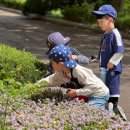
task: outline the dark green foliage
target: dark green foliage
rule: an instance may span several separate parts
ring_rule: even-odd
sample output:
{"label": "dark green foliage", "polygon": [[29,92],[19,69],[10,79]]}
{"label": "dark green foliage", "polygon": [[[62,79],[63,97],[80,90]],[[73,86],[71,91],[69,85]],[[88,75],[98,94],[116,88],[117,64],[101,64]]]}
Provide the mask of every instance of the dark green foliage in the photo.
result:
{"label": "dark green foliage", "polygon": [[130,1],[128,0],[126,0],[124,6],[124,11],[119,13],[118,16],[116,23],[116,25],[120,30],[124,30],[128,33],[130,29],[130,16],[129,18],[130,10]]}
{"label": "dark green foliage", "polygon": [[33,13],[43,15],[45,15],[46,10],[44,4],[44,0],[27,0],[24,4],[22,8],[22,11],[24,15],[28,15],[29,13]]}
{"label": "dark green foliage", "polygon": [[95,17],[93,17],[92,12],[94,7],[92,6],[94,5],[84,5],[86,6],[81,6],[67,7],[62,11],[64,12],[62,12],[65,19],[74,21],[79,22],[87,23],[91,21],[91,23],[95,21]]}
{"label": "dark green foliage", "polygon": [[32,94],[31,97],[31,99],[37,102],[38,102],[38,100],[44,101],[45,99],[49,98],[50,100],[55,99],[56,102],[63,101],[64,98],[66,98],[63,94],[61,90],[61,89],[54,87],[56,88],[51,87],[53,88],[45,88],[42,92],[40,91],[38,92],[37,90],[37,92]]}
{"label": "dark green foliage", "polygon": [[46,66],[39,60],[30,53],[25,52],[23,51],[19,51],[14,48],[8,47],[10,46],[0,45],[0,80],[4,81],[5,84],[9,85],[15,82],[15,83],[20,82],[18,83],[23,84],[29,82],[33,83],[35,82],[42,77],[44,77],[44,76],[46,72]]}
{"label": "dark green foliage", "polygon": [[118,18],[116,22],[116,26],[121,30],[124,30],[128,33],[130,29],[130,19],[129,14],[123,13],[121,13]]}
{"label": "dark green foliage", "polygon": [[21,9],[22,5],[23,4],[25,0],[0,0],[0,3],[8,7],[14,8],[17,9]]}
{"label": "dark green foliage", "polygon": [[66,7],[63,11],[63,15],[65,19],[78,22],[83,22],[85,19],[85,14],[86,16],[85,11],[86,13],[85,9],[86,8],[78,7]]}
{"label": "dark green foliage", "polygon": [[46,5],[48,6],[49,10],[60,8],[62,8],[64,6],[64,2],[61,0],[45,0]]}
{"label": "dark green foliage", "polygon": [[124,7],[124,13],[125,13],[129,14],[130,12],[130,1],[129,0],[125,0]]}

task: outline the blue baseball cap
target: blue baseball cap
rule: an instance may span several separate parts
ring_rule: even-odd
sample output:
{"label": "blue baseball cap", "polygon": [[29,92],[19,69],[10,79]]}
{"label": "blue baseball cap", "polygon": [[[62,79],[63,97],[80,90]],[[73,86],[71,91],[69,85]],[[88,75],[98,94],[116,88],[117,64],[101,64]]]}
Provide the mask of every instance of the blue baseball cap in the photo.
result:
{"label": "blue baseball cap", "polygon": [[98,11],[94,11],[92,12],[96,15],[107,15],[113,17],[115,20],[117,17],[117,12],[113,6],[111,5],[106,5],[108,4],[101,6]]}
{"label": "blue baseball cap", "polygon": [[72,58],[71,54],[72,56],[72,54],[69,47],[67,46],[62,45],[58,45],[54,47],[49,53],[48,55],[50,59],[51,57],[53,61],[54,60],[56,62],[63,62],[64,66],[65,66],[70,69],[73,68],[75,68],[77,65],[76,61],[73,59]]}

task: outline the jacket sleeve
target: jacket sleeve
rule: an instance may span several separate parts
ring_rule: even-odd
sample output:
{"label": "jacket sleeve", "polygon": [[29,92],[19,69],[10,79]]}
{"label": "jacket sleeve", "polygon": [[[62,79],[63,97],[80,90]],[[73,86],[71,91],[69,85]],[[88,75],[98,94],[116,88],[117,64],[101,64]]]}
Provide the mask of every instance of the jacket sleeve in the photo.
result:
{"label": "jacket sleeve", "polygon": [[109,61],[115,65],[116,67],[120,61],[121,61],[123,57],[123,53],[115,53],[111,58]]}
{"label": "jacket sleeve", "polygon": [[78,55],[78,63],[85,64],[89,64],[91,61],[89,58],[83,55]]}
{"label": "jacket sleeve", "polygon": [[70,49],[72,53],[72,55],[77,55],[78,59],[77,62],[83,64],[88,64],[92,61],[87,57],[85,56],[81,53],[75,48],[70,47]]}
{"label": "jacket sleeve", "polygon": [[64,83],[63,77],[61,73],[57,72],[55,72],[55,73],[49,76],[47,76],[47,77],[42,79],[37,82],[41,83],[39,82],[44,82],[44,81],[48,83],[50,87],[51,86],[56,86],[61,84]]}
{"label": "jacket sleeve", "polygon": [[104,83],[92,72],[93,71],[84,67],[80,66],[79,68],[77,67],[78,68],[73,71],[74,78],[75,77],[78,79],[79,83],[83,85],[85,87],[78,89],[76,89],[76,92],[77,96],[81,95],[89,97],[89,96],[93,95],[98,96],[107,94],[109,90],[108,89]]}

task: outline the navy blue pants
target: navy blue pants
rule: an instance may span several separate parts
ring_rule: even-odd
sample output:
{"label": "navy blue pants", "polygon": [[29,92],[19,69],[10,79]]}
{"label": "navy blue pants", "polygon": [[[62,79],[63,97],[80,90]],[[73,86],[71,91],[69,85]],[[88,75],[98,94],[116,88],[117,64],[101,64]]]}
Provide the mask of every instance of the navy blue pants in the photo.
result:
{"label": "navy blue pants", "polygon": [[110,93],[110,97],[112,95],[119,94],[120,96],[120,74],[117,72],[115,72],[110,70],[107,72],[106,79],[106,85],[109,89]]}

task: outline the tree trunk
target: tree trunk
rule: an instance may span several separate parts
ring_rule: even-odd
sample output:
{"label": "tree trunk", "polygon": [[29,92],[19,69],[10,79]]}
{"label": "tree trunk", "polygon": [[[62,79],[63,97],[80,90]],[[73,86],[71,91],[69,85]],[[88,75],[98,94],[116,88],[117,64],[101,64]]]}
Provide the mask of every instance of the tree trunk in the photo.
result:
{"label": "tree trunk", "polygon": [[120,6],[119,11],[122,12],[124,11],[124,6],[125,0],[119,0],[120,2]]}
{"label": "tree trunk", "polygon": [[112,4],[116,6],[114,7],[116,8],[118,12],[123,12],[124,10],[124,4],[125,0],[117,0],[119,1],[116,0],[111,3],[114,3]]}

